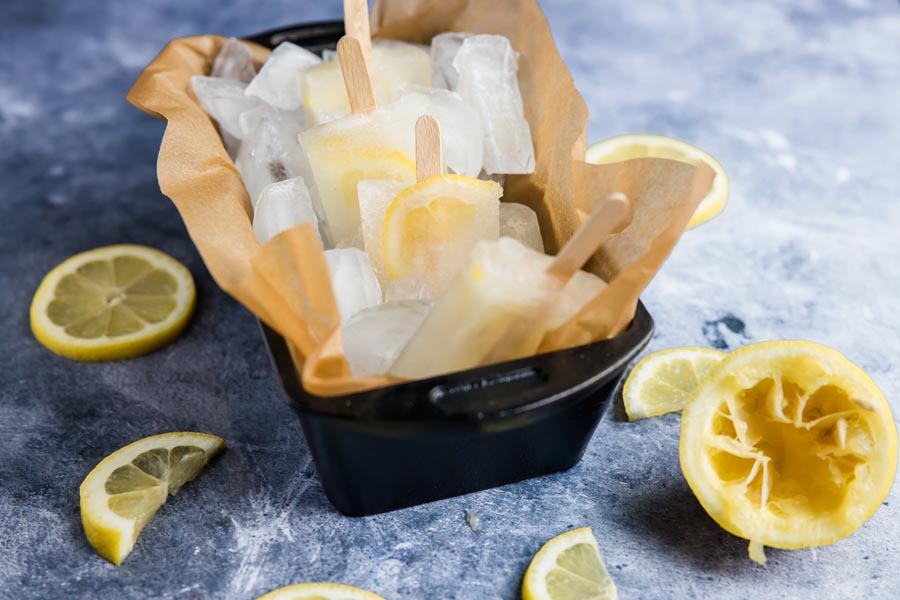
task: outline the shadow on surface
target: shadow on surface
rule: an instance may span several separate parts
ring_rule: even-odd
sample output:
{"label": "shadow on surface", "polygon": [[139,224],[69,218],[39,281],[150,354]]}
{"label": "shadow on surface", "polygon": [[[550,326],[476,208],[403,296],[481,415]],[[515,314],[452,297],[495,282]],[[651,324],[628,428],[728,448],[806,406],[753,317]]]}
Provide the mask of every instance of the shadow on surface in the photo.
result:
{"label": "shadow on surface", "polygon": [[611,416],[613,421],[619,423],[625,423],[630,422],[624,407],[623,394],[623,390],[624,382],[631,373],[631,369],[628,369],[616,388],[613,394],[612,399],[611,406],[608,410],[608,414]]}
{"label": "shadow on surface", "polygon": [[662,487],[655,488],[643,494],[639,493],[623,501],[623,508],[627,515],[623,523],[641,536],[652,538],[662,551],[677,560],[687,561],[700,570],[712,573],[723,573],[734,572],[755,566],[747,557],[747,542],[730,534],[716,524],[706,513],[684,481],[680,480]]}

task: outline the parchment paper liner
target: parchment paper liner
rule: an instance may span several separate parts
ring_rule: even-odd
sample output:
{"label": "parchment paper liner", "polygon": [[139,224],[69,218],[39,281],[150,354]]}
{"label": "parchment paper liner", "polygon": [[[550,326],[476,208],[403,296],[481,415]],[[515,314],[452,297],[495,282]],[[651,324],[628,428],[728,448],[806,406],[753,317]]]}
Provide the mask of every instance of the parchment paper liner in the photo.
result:
{"label": "parchment paper liner", "polygon": [[[522,202],[537,211],[548,253],[555,253],[597,201],[618,190],[633,200],[634,219],[585,267],[608,281],[609,286],[571,321],[544,337],[542,353],[611,337],[621,332],[632,319],[638,297],[670,252],[713,179],[711,169],[663,159],[638,159],[610,165],[584,164],[587,117],[586,106],[556,48],[548,25],[535,0],[496,0],[492,2],[468,2],[464,0],[397,0],[375,3],[372,26],[377,36],[427,44],[436,33],[455,30],[506,35],[520,53],[519,80],[535,146],[536,173],[506,177],[504,201]],[[144,71],[127,97],[137,107],[168,122],[157,163],[161,191],[175,203],[200,254],[217,284],[288,340],[307,392],[323,396],[348,394],[398,382],[390,377],[352,377],[342,349],[338,314],[323,253],[310,226],[300,226],[280,234],[261,247],[252,230],[250,202],[238,172],[224,148],[216,128],[190,92],[190,77],[207,73],[226,38],[210,35],[173,39]],[[247,43],[260,64],[269,56],[269,50]]]}

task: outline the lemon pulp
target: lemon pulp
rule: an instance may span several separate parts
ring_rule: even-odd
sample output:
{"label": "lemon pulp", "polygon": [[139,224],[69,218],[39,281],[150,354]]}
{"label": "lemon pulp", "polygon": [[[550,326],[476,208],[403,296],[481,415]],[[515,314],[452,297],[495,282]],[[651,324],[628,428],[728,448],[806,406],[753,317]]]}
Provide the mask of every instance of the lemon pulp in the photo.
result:
{"label": "lemon pulp", "polygon": [[852,533],[875,512],[889,490],[896,470],[897,434],[889,406],[872,380],[835,350],[808,342],[765,342],[740,349],[728,355],[696,389],[683,412],[680,451],[682,469],[691,488],[709,514],[728,531],[755,543],[752,554],[761,561],[761,547],[798,548],[829,544]]}
{"label": "lemon pulp", "polygon": [[700,347],[683,347],[659,351],[644,357],[634,368],[629,375],[623,388],[623,399],[627,415],[631,421],[657,416],[681,410],[690,395],[702,380],[724,357],[725,353],[712,349]]}
{"label": "lemon pulp", "polygon": [[133,357],[157,348],[177,336],[186,324],[193,309],[195,293],[193,280],[187,269],[167,255],[151,248],[133,245],[119,245],[100,248],[76,255],[59,265],[46,276],[35,294],[31,309],[32,330],[39,341],[58,354],[81,360],[112,360]]}
{"label": "lemon pulp", "polygon": [[118,565],[131,551],[142,529],[165,501],[168,495],[175,495],[185,483],[195,478],[211,458],[225,447],[223,440],[216,436],[192,432],[176,432],[143,438],[109,455],[90,472],[80,486],[80,500],[82,523],[88,540],[100,555]]}
{"label": "lemon pulp", "polygon": [[547,542],[534,557],[525,574],[522,591],[523,600],[616,600],[617,590],[602,560],[596,541],[590,528],[580,528],[560,535]]}

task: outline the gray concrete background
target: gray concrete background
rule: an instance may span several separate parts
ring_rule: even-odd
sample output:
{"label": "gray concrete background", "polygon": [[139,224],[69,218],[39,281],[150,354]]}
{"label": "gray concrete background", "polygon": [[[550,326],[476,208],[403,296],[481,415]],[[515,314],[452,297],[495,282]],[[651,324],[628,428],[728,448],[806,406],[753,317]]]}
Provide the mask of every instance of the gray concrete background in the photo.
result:
{"label": "gray concrete background", "polygon": [[[727,534],[707,517],[688,489],[677,465],[678,415],[629,425],[617,405],[600,426],[582,464],[563,474],[363,520],[337,515],[322,494],[297,421],[281,397],[252,316],[213,285],[171,204],[157,191],[155,161],[163,125],[125,104],[124,96],[140,70],[171,37],[196,33],[246,34],[290,23],[340,16],[339,1],[221,1],[4,0],[0,12],[0,308],[6,330],[0,348],[0,588],[2,598],[251,598],[285,584],[324,579],[362,586],[391,599],[515,599],[527,562],[545,540],[572,527],[592,526],[623,599],[716,598],[900,598],[898,488],[868,524],[850,538],[817,551],[770,551],[766,569],[747,560],[745,542]],[[728,348],[763,339],[804,338],[835,346],[868,371],[900,411],[898,223],[900,9],[889,0],[793,0],[754,2],[544,0],[559,47],[591,109],[591,140],[627,131],[665,132],[699,144],[721,160],[732,178],[731,204],[721,218],[688,234],[643,298],[659,327],[651,350],[688,343]],[[37,344],[28,330],[27,307],[40,278],[53,266],[75,252],[115,242],[147,243],[171,254],[191,268],[199,287],[197,316],[179,341],[149,356],[121,363],[79,364],[56,357]],[[150,522],[124,566],[116,568],[94,555],[81,532],[77,499],[80,480],[107,453],[143,436],[171,430],[201,430],[224,436],[230,448]],[[475,533],[464,522],[466,508],[480,516],[481,530]]]}

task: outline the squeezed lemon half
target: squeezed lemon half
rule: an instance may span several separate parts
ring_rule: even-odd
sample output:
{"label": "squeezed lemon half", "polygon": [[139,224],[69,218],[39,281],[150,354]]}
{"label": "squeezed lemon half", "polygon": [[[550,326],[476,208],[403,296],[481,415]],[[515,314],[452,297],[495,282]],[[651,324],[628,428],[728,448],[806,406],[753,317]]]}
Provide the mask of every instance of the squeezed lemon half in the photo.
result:
{"label": "squeezed lemon half", "polygon": [[168,495],[175,495],[183,485],[196,477],[211,458],[224,448],[224,441],[217,436],[192,432],[175,432],[147,437],[122,448],[106,457],[89,473],[80,486],[80,506],[83,527],[89,542],[100,555],[118,566],[131,551],[139,534],[149,520],[166,501]]}
{"label": "squeezed lemon half", "polygon": [[503,190],[496,182],[479,180],[459,175],[439,175],[424,180],[406,188],[398,194],[387,208],[382,229],[382,243],[385,267],[390,279],[416,278],[425,283],[435,298],[445,289],[469,255],[476,242],[483,239],[496,240],[499,235],[499,200]]}
{"label": "squeezed lemon half", "polygon": [[525,574],[522,590],[523,600],[616,600],[618,596],[615,585],[602,560],[597,543],[590,528],[586,527],[567,532],[548,541],[533,558]]}
{"label": "squeezed lemon half", "polygon": [[303,583],[279,588],[260,597],[256,600],[384,600],[382,597],[362,589],[347,585],[331,583]]}
{"label": "squeezed lemon half", "polygon": [[655,352],[640,360],[629,375],[623,387],[623,397],[625,409],[630,421],[652,417],[681,410],[690,395],[702,380],[724,357],[725,353],[713,349],[701,347],[680,347]]}
{"label": "squeezed lemon half", "polygon": [[729,180],[726,172],[720,163],[708,153],[699,148],[681,140],[662,135],[648,134],[625,134],[606,139],[591,145],[586,151],[586,162],[594,164],[605,164],[638,158],[665,158],[696,165],[701,161],[706,162],[716,173],[712,187],[695,212],[687,227],[693,228],[711,219],[721,213],[727,202],[729,190]]}
{"label": "squeezed lemon half", "polygon": [[135,357],[156,349],[176,338],[187,324],[195,304],[195,286],[190,272],[180,263],[166,254],[152,248],[136,245],[115,245],[99,248],[78,254],[63,262],[47,274],[35,293],[30,310],[31,328],[36,338],[53,352],[73,359],[87,361],[116,360]]}
{"label": "squeezed lemon half", "polygon": [[809,341],[763,342],[738,349],[725,357],[700,384],[688,401],[682,414],[680,463],[687,482],[709,515],[726,530],[750,541],[751,558],[764,563],[763,546],[790,549],[827,545],[851,534],[873,515],[889,492],[896,471],[898,439],[890,408],[874,381],[837,351]]}

